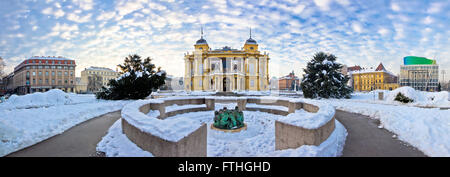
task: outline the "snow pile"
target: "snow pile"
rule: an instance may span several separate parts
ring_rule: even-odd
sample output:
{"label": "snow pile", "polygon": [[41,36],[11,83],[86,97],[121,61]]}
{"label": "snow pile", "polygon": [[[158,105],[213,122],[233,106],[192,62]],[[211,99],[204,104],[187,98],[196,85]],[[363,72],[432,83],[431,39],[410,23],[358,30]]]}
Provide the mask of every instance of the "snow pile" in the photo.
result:
{"label": "snow pile", "polygon": [[306,129],[316,129],[324,125],[329,122],[333,118],[335,113],[335,109],[333,106],[327,105],[320,105],[319,110],[317,113],[311,113],[306,111],[302,109],[298,110],[295,111],[295,113],[291,113],[284,117],[279,118],[278,121],[292,125],[302,127]]}
{"label": "snow pile", "polygon": [[379,104],[375,104],[359,102],[355,102],[351,100],[341,100],[331,99],[329,100],[317,100],[317,101],[332,105],[339,109],[350,112],[357,113],[379,119],[382,127],[398,135],[398,139],[407,142],[416,147],[429,156],[450,156],[450,110],[441,110],[437,108],[422,108],[398,105],[398,106]]}
{"label": "snow pile", "polygon": [[435,102],[446,102],[450,101],[449,92],[447,91],[442,91],[440,92],[421,92],[426,94],[427,100]]}
{"label": "snow pile", "polygon": [[162,120],[158,119],[155,117],[151,117],[139,111],[140,107],[146,104],[149,104],[155,101],[159,102],[162,100],[139,100],[128,104],[123,108],[121,113],[123,118],[129,123],[143,131],[159,137],[166,140],[175,142],[180,140],[199,128],[202,124],[192,120],[183,118],[167,120],[168,119]]}
{"label": "snow pile", "polygon": [[27,109],[0,109],[0,157],[10,153],[32,145],[58,134],[62,133],[66,130],[78,124],[95,117],[111,112],[119,110],[130,101],[95,101],[90,103],[66,105],[60,105]]}
{"label": "snow pile", "polygon": [[[369,92],[356,92],[352,94],[351,100],[355,102],[377,103],[381,104],[402,105],[424,107],[437,107],[450,108],[450,99],[448,91],[434,92],[430,92],[414,90],[413,88],[404,86],[406,87],[401,87],[396,89],[392,91],[384,90],[376,90]],[[406,96],[414,100],[414,102],[410,103],[403,103],[396,101],[395,102],[395,98],[399,92]],[[384,95],[384,100],[378,100],[378,93],[383,91]]]}
{"label": "snow pile", "polygon": [[83,103],[96,101],[95,95],[79,95],[75,94],[67,93],[58,89],[53,89],[43,93],[38,92],[21,96],[13,95],[4,103],[0,104],[0,109],[21,109],[45,107],[60,105],[66,105]]}
{"label": "snow pile", "polygon": [[427,101],[427,99],[425,95],[411,87],[405,86],[403,87],[401,87],[389,92],[388,93],[385,97],[385,100],[390,101],[395,101],[395,97],[396,97],[398,93],[402,93],[405,96],[414,100],[414,102],[422,102]]}
{"label": "snow pile", "polygon": [[150,152],[142,150],[138,146],[128,139],[126,135],[122,133],[121,119],[118,119],[109,129],[107,135],[103,137],[101,141],[98,144],[96,150],[101,152],[105,152],[106,157],[154,157]]}

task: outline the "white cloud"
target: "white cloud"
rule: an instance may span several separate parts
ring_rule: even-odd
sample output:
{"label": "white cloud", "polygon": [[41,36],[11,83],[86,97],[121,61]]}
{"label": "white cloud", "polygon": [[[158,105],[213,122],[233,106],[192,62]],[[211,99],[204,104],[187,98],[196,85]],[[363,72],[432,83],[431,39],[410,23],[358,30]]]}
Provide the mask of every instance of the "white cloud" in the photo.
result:
{"label": "white cloud", "polygon": [[[69,25],[65,23],[63,24],[58,23],[52,28],[52,32],[47,35],[50,36],[58,36],[64,39],[68,39],[67,40],[71,39],[75,37],[79,34],[79,29],[77,25]],[[45,39],[48,36],[44,36]]]}
{"label": "white cloud", "polygon": [[392,10],[397,12],[401,10],[400,6],[399,5],[395,3],[391,3],[391,8]]}
{"label": "white cloud", "polygon": [[143,4],[139,1],[120,1],[116,6],[115,8],[118,12],[119,15],[124,16],[128,14],[141,9],[144,8]]}
{"label": "white cloud", "polygon": [[314,0],[314,2],[321,10],[326,11],[330,10],[330,6],[331,0]]}
{"label": "white cloud", "polygon": [[381,35],[384,36],[388,34],[389,34],[390,31],[388,29],[384,28],[380,28],[377,32]]}
{"label": "white cloud", "polygon": [[363,32],[363,28],[361,24],[358,22],[353,22],[351,26],[354,32],[358,33],[362,33]]}
{"label": "white cloud", "polygon": [[57,19],[64,16],[65,15],[64,11],[63,11],[60,9],[54,10],[50,7],[49,7],[47,8],[46,8],[43,10],[42,11],[43,14],[48,15],[52,15]]}
{"label": "white cloud", "polygon": [[97,16],[96,20],[102,21],[105,20],[109,20],[115,17],[116,13],[117,12],[111,11],[113,12],[103,12],[98,16]]}
{"label": "white cloud", "polygon": [[92,16],[92,14],[88,14],[82,17],[79,16],[74,13],[71,13],[67,15],[67,19],[71,21],[73,21],[79,23],[85,23],[90,21]]}
{"label": "white cloud", "polygon": [[350,5],[350,1],[348,0],[336,0],[336,2],[343,6],[349,6]]}
{"label": "white cloud", "polygon": [[443,3],[435,2],[437,3],[432,3],[428,9],[427,10],[428,13],[432,14],[441,12],[443,6],[445,6],[445,4]]}
{"label": "white cloud", "polygon": [[93,0],[72,0],[72,2],[76,5],[78,5],[81,9],[85,10],[89,10],[93,9],[94,4]]}
{"label": "white cloud", "polygon": [[404,25],[395,23],[393,24],[394,26],[394,28],[396,32],[396,37],[395,35],[394,39],[397,40],[401,39],[405,37],[404,33],[405,29],[404,31],[405,28]]}
{"label": "white cloud", "polygon": [[57,2],[54,4],[57,8],[61,8],[62,7],[59,2]]}
{"label": "white cloud", "polygon": [[427,25],[428,25],[434,22],[433,18],[429,17],[431,16],[426,16],[428,17],[424,18],[423,23]]}

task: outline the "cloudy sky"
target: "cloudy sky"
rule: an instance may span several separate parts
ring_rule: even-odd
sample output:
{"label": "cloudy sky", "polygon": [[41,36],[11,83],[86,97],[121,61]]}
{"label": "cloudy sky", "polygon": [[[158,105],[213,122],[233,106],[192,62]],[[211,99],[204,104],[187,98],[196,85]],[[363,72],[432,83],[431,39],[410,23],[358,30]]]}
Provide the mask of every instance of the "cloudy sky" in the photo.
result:
{"label": "cloudy sky", "polygon": [[342,0],[296,0],[274,1],[265,0],[244,2],[240,0],[110,0],[0,0],[0,20],[2,24],[0,31],[0,54],[7,62],[6,72],[11,72],[18,63],[32,56],[65,56],[77,60],[77,77],[84,68],[91,66],[102,66],[114,69],[116,65],[122,62],[125,56],[136,53],[142,56],[154,58],[154,63],[164,69],[170,74],[176,76],[184,75],[183,54],[193,50],[193,45],[200,37],[200,26],[204,26],[205,38],[212,49],[228,46],[240,49],[248,37],[249,27],[253,29],[253,38],[257,40],[261,50],[269,53],[271,58],[269,67],[271,76],[283,76],[293,70],[297,73],[303,73],[303,68],[315,52],[323,51],[335,54],[338,58],[338,62],[348,65],[360,65],[364,67],[375,67],[381,62],[394,73],[398,73],[403,57],[411,55],[437,59],[440,68],[447,71],[446,79],[450,79],[450,1],[416,0],[393,1],[389,0],[362,1]]}

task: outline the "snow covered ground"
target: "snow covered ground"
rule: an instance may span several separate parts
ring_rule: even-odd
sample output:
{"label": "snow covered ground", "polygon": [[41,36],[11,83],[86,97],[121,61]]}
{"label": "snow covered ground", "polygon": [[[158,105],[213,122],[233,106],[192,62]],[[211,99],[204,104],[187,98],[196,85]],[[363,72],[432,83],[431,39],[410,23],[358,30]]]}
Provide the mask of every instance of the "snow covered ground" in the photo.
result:
{"label": "snow covered ground", "polygon": [[21,96],[13,96],[4,103],[0,103],[0,157],[13,152],[35,144],[53,136],[59,134],[76,125],[90,119],[109,112],[120,110],[124,105],[131,101],[111,101],[97,100],[94,95],[83,95],[67,93],[57,90],[51,90],[44,93],[37,93]]}
{"label": "snow covered ground", "polygon": [[[367,93],[363,93],[357,92],[353,94],[351,99],[333,99],[309,100],[313,102],[319,102],[329,104],[334,106],[338,109],[350,112],[357,113],[368,116],[375,119],[379,119],[381,123],[380,127],[382,127],[398,135],[398,139],[407,142],[416,147],[429,156],[450,156],[450,110],[443,110],[438,108],[450,108],[449,93],[445,91],[441,92],[429,92],[417,91],[410,87],[401,87],[392,91],[381,90],[377,90]],[[414,99],[413,103],[404,104],[393,100],[399,92],[408,97]],[[378,100],[378,92],[384,92],[384,100]],[[421,107],[435,107],[433,108],[419,108]]]}
{"label": "snow covered ground", "polygon": [[[182,114],[167,118],[168,121],[173,120],[188,119],[193,120],[199,123],[208,123],[207,152],[207,156],[213,157],[220,156],[230,157],[239,156],[304,156],[340,156],[343,149],[347,133],[345,128],[336,120],[336,128],[332,135],[324,142],[318,146],[302,146],[296,149],[292,149],[275,151],[275,120],[285,117],[262,112],[244,111],[244,121],[247,125],[248,129],[235,133],[228,133],[209,129],[210,124],[213,123],[214,111],[205,111],[203,112],[197,112]],[[134,156],[152,156],[151,153],[142,150],[129,140],[126,135],[122,134],[119,120],[110,129],[107,134],[97,146],[97,150],[105,152],[107,157]],[[215,109],[221,109],[226,106],[228,108],[234,108],[237,104],[216,104]]]}
{"label": "snow covered ground", "polygon": [[[356,92],[352,94],[351,100],[357,102],[375,103],[379,104],[402,105],[410,106],[427,107],[435,107],[450,108],[450,97],[449,92],[445,91],[437,92],[427,92],[415,90],[410,87],[401,87],[392,91],[384,90],[377,90],[369,92]],[[394,100],[396,96],[399,92],[408,97],[414,100],[414,102],[406,104],[398,102]],[[378,92],[383,92],[384,98],[383,100],[378,100]]]}
{"label": "snow covered ground", "polygon": [[338,109],[350,112],[357,113],[368,116],[375,119],[379,119],[382,127],[398,135],[398,139],[407,142],[416,147],[427,155],[430,156],[450,156],[450,110],[441,110],[438,108],[421,108],[408,105],[396,104],[397,105],[386,104],[382,104],[375,102],[367,102],[351,99],[330,99],[314,100],[304,99],[313,102],[318,102],[333,105]]}

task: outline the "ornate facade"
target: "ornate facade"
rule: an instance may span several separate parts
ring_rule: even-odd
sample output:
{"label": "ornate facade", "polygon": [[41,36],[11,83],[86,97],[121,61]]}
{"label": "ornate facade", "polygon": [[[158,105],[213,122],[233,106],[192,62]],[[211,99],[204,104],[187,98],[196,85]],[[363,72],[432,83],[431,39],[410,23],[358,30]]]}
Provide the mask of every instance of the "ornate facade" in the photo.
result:
{"label": "ornate facade", "polygon": [[269,57],[267,53],[262,54],[258,49],[258,45],[256,41],[251,38],[251,31],[250,34],[250,38],[245,43],[241,50],[231,48],[226,46],[220,49],[211,50],[207,42],[203,37],[203,32],[201,37],[194,46],[195,50],[192,54],[187,53],[184,57],[185,65],[184,87],[186,91],[215,91],[220,92],[243,91],[264,91],[269,89],[269,78],[268,69]]}

